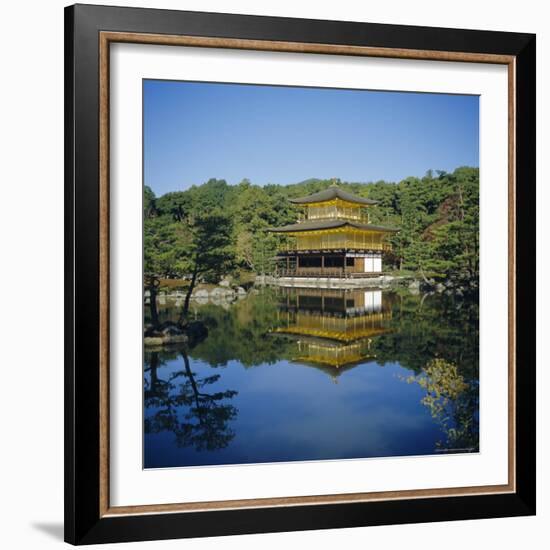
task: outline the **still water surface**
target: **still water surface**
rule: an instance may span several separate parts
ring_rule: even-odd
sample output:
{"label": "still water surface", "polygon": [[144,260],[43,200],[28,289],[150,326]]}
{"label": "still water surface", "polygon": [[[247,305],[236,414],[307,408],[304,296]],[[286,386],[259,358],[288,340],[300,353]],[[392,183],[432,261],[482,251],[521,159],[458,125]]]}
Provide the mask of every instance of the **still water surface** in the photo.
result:
{"label": "still water surface", "polygon": [[[153,468],[290,461],[420,455],[455,452],[477,452],[479,427],[478,406],[478,309],[476,300],[437,294],[426,296],[377,290],[253,289],[247,296],[231,304],[193,304],[192,315],[208,324],[209,337],[191,349],[181,346],[144,350],[144,468]],[[177,318],[178,310],[174,305],[161,308],[161,319]]]}

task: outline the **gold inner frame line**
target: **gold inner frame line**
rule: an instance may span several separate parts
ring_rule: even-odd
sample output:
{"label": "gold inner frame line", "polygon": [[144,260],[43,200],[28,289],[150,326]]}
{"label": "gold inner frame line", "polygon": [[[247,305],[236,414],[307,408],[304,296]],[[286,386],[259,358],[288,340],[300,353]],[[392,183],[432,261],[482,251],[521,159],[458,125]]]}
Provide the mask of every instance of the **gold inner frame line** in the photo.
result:
{"label": "gold inner frame line", "polygon": [[[424,50],[258,40],[102,31],[99,35],[99,201],[100,337],[99,341],[100,361],[100,415],[99,420],[100,436],[99,517],[269,507],[314,505],[408,499],[511,493],[516,492],[516,435],[515,430],[516,382],[515,299],[516,278],[515,205],[516,184],[515,171],[515,95],[516,83],[515,56],[495,54]],[[509,262],[508,267],[508,337],[508,484],[500,485],[374,492],[233,500],[209,502],[176,503],[110,507],[109,495],[110,476],[109,469],[109,293],[109,119],[110,43],[127,43],[265,51],[425,60],[501,64],[508,67],[508,212],[509,216],[508,239]]]}

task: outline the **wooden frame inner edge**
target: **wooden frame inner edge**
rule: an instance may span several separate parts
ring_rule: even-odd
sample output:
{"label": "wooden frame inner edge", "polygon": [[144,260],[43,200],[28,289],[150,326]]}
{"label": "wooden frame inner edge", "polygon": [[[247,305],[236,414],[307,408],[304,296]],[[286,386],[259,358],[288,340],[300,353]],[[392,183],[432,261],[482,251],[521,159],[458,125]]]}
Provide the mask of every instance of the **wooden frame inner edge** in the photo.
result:
{"label": "wooden frame inner edge", "polygon": [[110,310],[109,303],[110,281],[110,252],[109,248],[110,240],[109,170],[110,163],[109,118],[109,93],[110,81],[109,44],[102,39],[100,32],[99,65],[99,243],[99,315],[99,347],[100,369],[99,386],[100,421],[99,432],[100,436],[99,455],[99,514],[101,518],[109,509],[110,496],[109,467],[110,445],[110,416],[109,412],[110,394],[109,373],[110,351]]}
{"label": "wooden frame inner edge", "polygon": [[[516,387],[515,296],[516,274],[515,213],[516,178],[515,173],[515,91],[516,87],[515,56],[508,55],[373,47],[206,37],[101,31],[99,35],[99,210],[100,328],[99,349],[100,361],[99,430],[100,436],[99,517],[269,507],[312,505],[395,500],[512,493],[516,492],[516,421]],[[509,254],[508,275],[508,341],[508,484],[500,485],[324,495],[163,504],[111,507],[109,495],[109,266],[109,86],[110,79],[109,62],[110,46],[112,42],[287,52],[448,61],[505,64],[508,68],[508,250]]]}

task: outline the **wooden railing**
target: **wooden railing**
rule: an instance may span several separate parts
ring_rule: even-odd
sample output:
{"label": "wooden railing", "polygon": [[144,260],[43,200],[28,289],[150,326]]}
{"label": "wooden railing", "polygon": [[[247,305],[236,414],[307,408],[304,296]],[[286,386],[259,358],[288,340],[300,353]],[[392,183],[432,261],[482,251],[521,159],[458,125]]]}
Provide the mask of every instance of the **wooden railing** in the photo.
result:
{"label": "wooden railing", "polygon": [[278,272],[279,277],[333,277],[337,278],[378,277],[382,273],[374,272],[356,272],[349,270],[352,268],[345,270],[342,268],[280,268]]}
{"label": "wooden railing", "polygon": [[279,269],[279,276],[293,277],[298,276],[323,277],[345,277],[346,275],[343,268],[283,268]]}
{"label": "wooden railing", "polygon": [[333,250],[355,250],[378,251],[392,251],[392,245],[386,242],[378,243],[368,243],[364,245],[361,243],[343,243],[349,245],[345,247],[335,245],[331,246],[324,243],[322,247],[316,248],[308,247],[306,243],[295,243],[289,242],[279,248],[281,252],[325,252]]}

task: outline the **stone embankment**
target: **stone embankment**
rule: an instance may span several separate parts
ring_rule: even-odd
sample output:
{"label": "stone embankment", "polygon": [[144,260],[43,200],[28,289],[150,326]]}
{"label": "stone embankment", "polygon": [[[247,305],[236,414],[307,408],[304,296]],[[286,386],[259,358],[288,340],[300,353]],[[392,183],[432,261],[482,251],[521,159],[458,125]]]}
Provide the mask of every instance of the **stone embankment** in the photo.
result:
{"label": "stone embankment", "polygon": [[257,277],[256,283],[260,285],[270,285],[286,287],[347,289],[372,287],[375,288],[388,288],[396,286],[401,286],[409,284],[413,280],[409,277],[399,277],[387,275],[382,275],[377,277],[353,278],[308,277],[283,277],[261,276]]}
{"label": "stone embankment", "polygon": [[[247,290],[241,286],[222,285],[223,281],[220,285],[214,286],[198,286],[191,295],[191,300],[201,304],[211,303],[218,304],[229,303],[235,300],[244,298],[247,294]],[[182,290],[162,291],[158,292],[157,300],[160,305],[170,304],[176,307],[183,305],[186,296],[186,292]],[[145,291],[145,303],[149,304],[149,293]]]}

